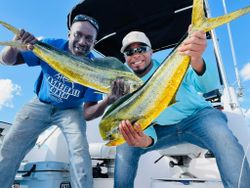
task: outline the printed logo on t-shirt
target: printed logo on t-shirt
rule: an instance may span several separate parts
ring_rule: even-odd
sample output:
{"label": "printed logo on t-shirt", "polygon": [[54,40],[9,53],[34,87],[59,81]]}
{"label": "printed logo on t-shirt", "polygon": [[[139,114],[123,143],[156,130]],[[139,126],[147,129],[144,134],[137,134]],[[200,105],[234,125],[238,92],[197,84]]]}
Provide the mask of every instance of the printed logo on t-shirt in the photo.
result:
{"label": "printed logo on t-shirt", "polygon": [[58,102],[62,102],[63,100],[67,99],[71,96],[78,97],[80,96],[80,90],[73,88],[75,87],[74,83],[69,80],[65,77],[59,73],[52,76],[48,76],[47,79],[47,80],[50,85],[50,94],[51,94],[53,98],[58,100]]}

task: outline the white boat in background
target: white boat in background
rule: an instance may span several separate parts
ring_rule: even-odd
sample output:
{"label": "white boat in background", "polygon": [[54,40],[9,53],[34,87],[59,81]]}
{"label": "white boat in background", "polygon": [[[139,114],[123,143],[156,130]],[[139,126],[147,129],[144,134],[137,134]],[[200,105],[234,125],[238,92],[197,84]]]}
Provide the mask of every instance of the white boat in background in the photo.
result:
{"label": "white boat in background", "polygon": [[[122,8],[132,1],[120,0],[107,0],[103,1],[93,0],[85,0],[79,5],[67,16],[70,20],[78,11],[83,11],[87,14],[94,16],[100,23],[102,29],[99,35],[99,40],[96,46],[96,50],[102,54],[109,56],[115,56],[122,59],[121,55],[119,51],[122,38],[128,31],[137,29],[145,32],[152,41],[152,46],[158,51],[172,47],[175,45],[185,32],[187,27],[190,23],[192,4],[192,0],[180,0],[170,3],[166,0],[155,0],[153,3],[148,0],[141,0],[133,1],[134,9],[128,10]],[[177,188],[185,187],[200,188],[223,188],[215,160],[212,153],[206,150],[191,144],[186,143],[168,148],[164,150],[151,152],[144,155],[141,158],[135,184],[135,188],[160,188],[164,187]],[[69,180],[70,176],[68,166],[69,161],[66,142],[59,128],[55,127],[51,127],[40,136],[34,148],[27,154],[22,163],[17,174],[14,186],[16,188],[70,188]],[[243,147],[245,151],[246,158],[250,161],[250,130],[238,100],[238,95],[233,87],[229,86],[227,81],[227,77],[221,57],[215,31],[208,33],[214,46],[218,69],[218,75],[221,79],[222,87],[217,90],[204,95],[209,100],[218,108],[225,112],[229,121],[229,126]],[[94,188],[109,188],[113,186],[115,147],[107,147],[99,135],[98,124],[101,118],[88,122],[87,134],[90,145],[90,151],[93,163],[94,179]],[[0,121],[0,145],[2,138],[6,133],[11,125]],[[96,3],[106,11],[104,12],[96,10]],[[206,2],[206,11],[209,17],[208,1]],[[117,5],[116,9],[112,11],[115,8],[109,6],[113,3]],[[136,11],[139,6],[141,12]],[[112,24],[108,20],[112,17]],[[157,10],[155,12],[147,10]],[[171,36],[169,39],[165,36]],[[106,21],[107,25],[103,25]],[[165,29],[169,27],[173,29]]]}

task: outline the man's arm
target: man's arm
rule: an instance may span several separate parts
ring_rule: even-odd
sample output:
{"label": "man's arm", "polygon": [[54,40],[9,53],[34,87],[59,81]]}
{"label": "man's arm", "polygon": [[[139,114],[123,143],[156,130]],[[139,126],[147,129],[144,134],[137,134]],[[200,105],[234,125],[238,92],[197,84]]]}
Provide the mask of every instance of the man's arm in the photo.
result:
{"label": "man's arm", "polygon": [[100,117],[104,112],[106,108],[107,108],[109,104],[107,99],[105,98],[104,100],[98,103],[96,102],[88,102],[84,103],[84,114],[85,120],[89,121],[90,120]]}
{"label": "man's arm", "polygon": [[106,96],[104,100],[98,103],[96,102],[86,102],[84,105],[84,116],[87,121],[90,120],[94,119],[101,116],[109,105],[111,104],[121,97],[129,92],[129,86],[125,84],[123,79],[117,79],[112,83],[111,88],[112,88],[111,93]]}
{"label": "man's arm", "polygon": [[14,47],[5,47],[1,52],[0,57],[0,61],[2,64],[9,65],[14,65],[23,64],[24,62],[24,61],[20,53],[20,50]]}
{"label": "man's arm", "polygon": [[[2,51],[0,55],[0,59],[3,64],[10,65],[14,65],[23,64],[24,62],[24,61],[21,55],[21,51],[20,49],[19,49],[15,47],[5,47]],[[22,29],[21,29],[19,33],[19,34],[14,37],[13,41],[17,41],[26,46],[26,48],[22,49],[23,50],[32,50],[33,46],[31,45],[37,42],[37,39],[31,34]]]}
{"label": "man's arm", "polygon": [[[188,76],[189,84],[193,85],[198,92],[202,92],[205,93],[220,87],[219,78],[217,74],[215,75],[213,71],[215,71],[216,67],[211,63],[205,63],[203,59],[202,60],[202,55],[204,52],[207,46],[206,33],[202,31],[196,31],[191,34],[189,38],[186,39],[183,43],[183,45],[179,47],[179,50],[180,54],[189,55],[191,59],[191,66],[193,70],[194,71],[189,71],[192,73],[190,74],[186,74],[190,76]],[[189,27],[189,32],[191,29],[191,27]]]}

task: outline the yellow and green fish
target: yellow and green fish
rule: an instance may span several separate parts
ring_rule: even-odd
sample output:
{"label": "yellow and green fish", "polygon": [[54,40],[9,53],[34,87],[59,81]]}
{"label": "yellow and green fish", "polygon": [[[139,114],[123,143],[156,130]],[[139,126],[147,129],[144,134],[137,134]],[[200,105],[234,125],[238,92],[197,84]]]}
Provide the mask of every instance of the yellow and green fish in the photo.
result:
{"label": "yellow and green fish", "polygon": [[[118,78],[122,78],[130,87],[130,92],[132,92],[142,85],[143,81],[138,77],[120,61],[118,59],[111,57],[95,58],[91,61],[89,58],[76,56],[68,52],[64,52],[57,49],[49,45],[39,41],[34,45],[33,53],[46,62],[54,69],[69,79],[69,80],[94,89],[103,93],[111,93],[111,82]],[[21,48],[25,46],[17,42],[12,41],[10,42],[0,42],[0,46],[11,46]],[[1,26],[2,25],[17,35],[20,31],[6,22],[0,21]]]}
{"label": "yellow and green fish", "polygon": [[[177,52],[177,48],[168,56],[148,81],[136,91],[127,95],[116,101],[104,115],[99,125],[100,134],[104,140],[109,142],[105,145],[112,146],[116,146],[125,142],[125,141],[118,129],[119,123],[123,120],[129,120],[133,123],[136,122],[140,124],[143,129],[147,128],[158,115],[168,106],[175,102],[175,96],[189,66],[190,62],[190,57],[185,55],[181,55]],[[193,0],[192,25],[191,33],[196,30],[202,30],[206,32],[250,12],[250,7],[244,8],[223,16],[215,18],[206,18],[204,14],[203,1],[201,0]]]}

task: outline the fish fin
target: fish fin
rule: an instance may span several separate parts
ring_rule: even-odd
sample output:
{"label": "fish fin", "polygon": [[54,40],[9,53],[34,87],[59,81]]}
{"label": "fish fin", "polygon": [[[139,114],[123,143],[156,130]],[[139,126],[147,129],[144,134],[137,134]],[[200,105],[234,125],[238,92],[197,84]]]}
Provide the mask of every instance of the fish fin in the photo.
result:
{"label": "fish fin", "polygon": [[17,35],[17,33],[18,35],[20,31],[18,29],[11,25],[5,22],[0,20],[0,24],[6,28],[11,31],[15,34]]}
{"label": "fish fin", "polygon": [[240,9],[236,11],[230,13],[223,16],[218,17],[214,18],[210,18],[206,19],[206,20],[203,24],[202,29],[205,31],[209,31],[219,26],[229,22],[243,15],[250,13],[250,6],[248,6],[248,7]]}
{"label": "fish fin", "polygon": [[128,72],[133,72],[130,69],[119,60],[117,58],[111,57],[104,57],[100,58],[94,58],[93,63],[98,66],[107,68],[112,69]]}
{"label": "fish fin", "polygon": [[158,124],[157,121],[154,121],[152,122],[148,125],[143,128],[143,130],[147,129],[148,127],[153,126]]}
{"label": "fish fin", "polygon": [[198,27],[203,23],[205,22],[206,16],[205,18],[204,7],[204,2],[201,0],[193,0],[193,4],[192,17],[192,25]]}
{"label": "fish fin", "polygon": [[219,17],[213,18],[207,18],[205,17],[204,8],[204,2],[201,0],[194,0],[193,2],[192,21],[192,26],[200,30],[207,32],[219,26],[229,22],[241,16],[250,12],[250,6],[238,10],[228,14]]}
{"label": "fish fin", "polygon": [[106,93],[99,91],[97,91],[93,92],[97,94],[103,94],[101,95],[105,94],[106,94]]}
{"label": "fish fin", "polygon": [[157,121],[153,121],[149,126],[153,126],[158,124]]}
{"label": "fish fin", "polygon": [[13,41],[9,41],[7,42],[0,42],[0,46],[8,46],[15,47],[21,49],[21,48],[25,48],[28,46],[24,44],[19,43],[21,42]]}
{"label": "fish fin", "polygon": [[170,102],[169,105],[170,106],[174,105],[177,101],[176,100],[176,96],[174,96]]}
{"label": "fish fin", "polygon": [[122,144],[126,142],[125,141],[123,137],[119,137],[121,138],[118,138],[114,140],[112,140],[106,143],[105,145],[108,146],[117,146]]}

